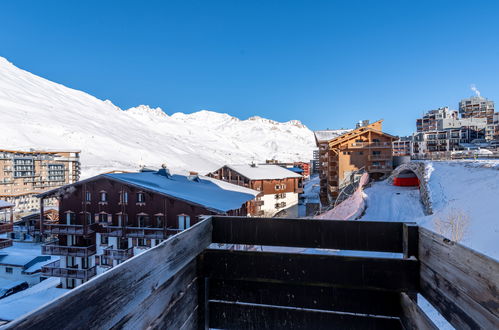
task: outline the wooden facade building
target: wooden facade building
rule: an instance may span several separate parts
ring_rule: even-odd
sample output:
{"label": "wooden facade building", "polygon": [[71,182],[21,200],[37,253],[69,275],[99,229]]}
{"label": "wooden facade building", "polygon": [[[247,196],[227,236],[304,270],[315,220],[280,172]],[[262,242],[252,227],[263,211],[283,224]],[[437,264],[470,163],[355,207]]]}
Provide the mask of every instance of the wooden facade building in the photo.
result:
{"label": "wooden facade building", "polygon": [[320,178],[320,197],[322,205],[327,205],[337,197],[341,189],[351,182],[353,174],[360,169],[364,169],[373,176],[381,176],[392,171],[392,142],[398,138],[382,131],[382,120],[359,127],[353,130],[328,140],[321,139],[316,133],[316,142],[320,152],[320,168],[319,172]]}

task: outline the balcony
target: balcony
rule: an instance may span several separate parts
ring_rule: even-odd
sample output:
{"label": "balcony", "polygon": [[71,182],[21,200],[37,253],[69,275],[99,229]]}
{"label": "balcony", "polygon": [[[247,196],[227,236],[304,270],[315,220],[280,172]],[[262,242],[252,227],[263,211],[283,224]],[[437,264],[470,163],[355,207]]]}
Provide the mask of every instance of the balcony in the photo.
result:
{"label": "balcony", "polygon": [[253,202],[255,204],[253,205],[260,206],[264,205],[264,201],[262,200],[257,200]]}
{"label": "balcony", "polygon": [[390,142],[354,142],[348,147],[351,148],[392,148],[392,143]]}
{"label": "balcony", "polygon": [[79,235],[86,236],[95,233],[95,228],[94,224],[86,226],[80,225],[56,224],[44,224],[44,233],[55,235]]}
{"label": "balcony", "polygon": [[82,257],[88,257],[96,254],[96,245],[86,246],[67,246],[57,245],[58,241],[53,242],[42,245],[42,254],[47,255],[71,256]]}
{"label": "balcony", "polygon": [[384,155],[369,155],[368,158],[371,161],[390,161],[394,158],[393,157],[391,154],[388,154]]}
{"label": "balcony", "polygon": [[122,249],[116,249],[108,248],[104,249],[104,256],[111,259],[116,260],[125,260],[130,258],[134,256],[133,250],[133,246],[132,248]]}
{"label": "balcony", "polygon": [[13,231],[13,224],[11,223],[0,223],[0,234],[11,232]]}
{"label": "balcony", "polygon": [[0,238],[0,249],[6,248],[11,246],[13,245],[13,241],[10,239],[4,238]]}
{"label": "balcony", "polygon": [[391,165],[371,165],[369,166],[368,167],[368,171],[373,172],[391,172],[393,169]]}
{"label": "balcony", "polygon": [[64,268],[60,267],[60,262],[59,260],[52,263],[43,266],[41,271],[43,276],[54,277],[59,277],[79,279],[86,281],[92,277],[96,275],[96,268],[95,266],[88,269],[81,269],[75,268],[78,266]]}
{"label": "balcony", "polygon": [[162,228],[142,227],[132,227],[110,226],[106,226],[107,232],[100,234],[104,236],[117,237],[135,238],[158,239],[165,239],[171,236],[176,234],[182,230],[178,229],[167,228],[166,230]]}

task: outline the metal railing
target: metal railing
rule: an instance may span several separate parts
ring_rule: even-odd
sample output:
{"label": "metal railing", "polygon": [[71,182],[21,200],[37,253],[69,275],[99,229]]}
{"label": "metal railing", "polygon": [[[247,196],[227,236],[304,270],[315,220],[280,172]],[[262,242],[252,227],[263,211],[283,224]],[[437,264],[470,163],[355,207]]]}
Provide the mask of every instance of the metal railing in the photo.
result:
{"label": "metal railing", "polygon": [[350,148],[392,148],[392,143],[390,142],[355,142],[350,145]]}
{"label": "metal railing", "polygon": [[104,256],[111,259],[118,260],[125,260],[130,258],[134,255],[133,251],[133,247],[125,249],[114,249],[110,247],[105,249],[104,250]]}
{"label": "metal railing", "polygon": [[95,232],[94,226],[92,225],[85,226],[81,225],[63,224],[44,224],[44,232],[48,234],[57,235],[61,234],[62,235],[87,235],[91,234]]}
{"label": "metal railing", "polygon": [[183,230],[177,229],[169,228],[165,229],[161,228],[143,227],[134,227],[126,226],[128,227],[114,226],[106,226],[106,232],[101,233],[103,236],[118,237],[136,238],[157,239],[165,239]]}

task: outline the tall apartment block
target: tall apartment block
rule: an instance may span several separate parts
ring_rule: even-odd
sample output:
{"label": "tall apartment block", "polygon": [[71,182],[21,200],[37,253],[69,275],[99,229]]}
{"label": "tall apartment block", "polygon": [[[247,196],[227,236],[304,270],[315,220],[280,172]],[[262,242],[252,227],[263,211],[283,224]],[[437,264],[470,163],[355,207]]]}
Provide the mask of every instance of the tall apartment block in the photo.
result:
{"label": "tall apartment block", "polygon": [[439,121],[445,119],[450,120],[454,120],[458,118],[458,112],[455,110],[450,110],[449,107],[443,107],[437,109],[428,111],[423,117],[416,120],[417,132],[425,132],[438,130],[438,125]]}
{"label": "tall apartment block", "polygon": [[[37,210],[39,206],[37,194],[50,189],[78,181],[80,174],[80,151],[36,151],[0,150],[0,198],[10,203],[14,204],[14,212],[19,214]],[[49,204],[55,200],[48,200],[46,204]]]}
{"label": "tall apartment block", "polygon": [[459,103],[459,112],[463,118],[487,118],[487,124],[493,124],[494,106],[494,102],[483,97],[479,96],[473,96],[473,97],[462,99]]}

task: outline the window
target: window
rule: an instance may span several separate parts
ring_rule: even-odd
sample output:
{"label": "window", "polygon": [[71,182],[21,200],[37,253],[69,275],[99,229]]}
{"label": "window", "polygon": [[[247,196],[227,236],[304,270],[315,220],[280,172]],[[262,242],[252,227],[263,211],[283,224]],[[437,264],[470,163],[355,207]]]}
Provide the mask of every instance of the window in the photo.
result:
{"label": "window", "polygon": [[76,217],[75,213],[68,211],[66,214],[66,224],[70,225],[72,224],[76,224]]}
{"label": "window", "polygon": [[109,244],[109,240],[108,236],[106,236],[100,235],[100,241],[101,245],[107,245]]}
{"label": "window", "polygon": [[101,265],[108,266],[110,266],[110,260],[107,258],[103,256],[101,256]]}
{"label": "window", "polygon": [[280,185],[275,185],[275,190],[280,190],[281,189]]}
{"label": "window", "polygon": [[120,203],[123,204],[127,204],[128,202],[128,192],[123,191],[123,192],[120,193]]}
{"label": "window", "polygon": [[119,214],[118,215],[118,226],[124,226],[128,224],[128,215],[126,214],[121,213]]}
{"label": "window", "polygon": [[99,223],[108,223],[108,214],[104,213],[100,213],[98,219]]}
{"label": "window", "polygon": [[91,200],[91,193],[90,191],[86,191],[85,194],[85,200],[88,202],[92,201]]}
{"label": "window", "polygon": [[137,245],[142,247],[146,247],[147,246],[147,242],[146,241],[148,240],[141,238],[140,237],[137,241]]}
{"label": "window", "polygon": [[363,151],[359,151],[358,155],[359,153],[359,155],[363,155]]}
{"label": "window", "polygon": [[92,224],[93,222],[92,216],[91,213],[87,212],[84,213],[85,220],[87,224]]}
{"label": "window", "polygon": [[12,274],[13,272],[13,268],[11,267],[6,267],[5,270],[6,273]]}
{"label": "window", "polygon": [[140,227],[147,227],[149,224],[149,216],[145,214],[139,214],[141,215],[137,215],[137,226]]}
{"label": "window", "polygon": [[156,215],[155,218],[155,227],[160,228],[162,227],[163,220],[163,216],[161,215]]}
{"label": "window", "polygon": [[182,214],[178,215],[178,221],[179,229],[188,229],[190,226],[190,216],[186,214]]}
{"label": "window", "polygon": [[105,191],[101,191],[100,194],[100,202],[107,202],[107,193]]}
{"label": "window", "polygon": [[372,142],[380,142],[380,140],[376,138],[372,139]]}
{"label": "window", "polygon": [[375,155],[380,155],[381,153],[381,151],[372,151],[372,154]]}
{"label": "window", "polygon": [[142,192],[138,192],[136,196],[137,200],[137,203],[145,203],[145,194]]}

